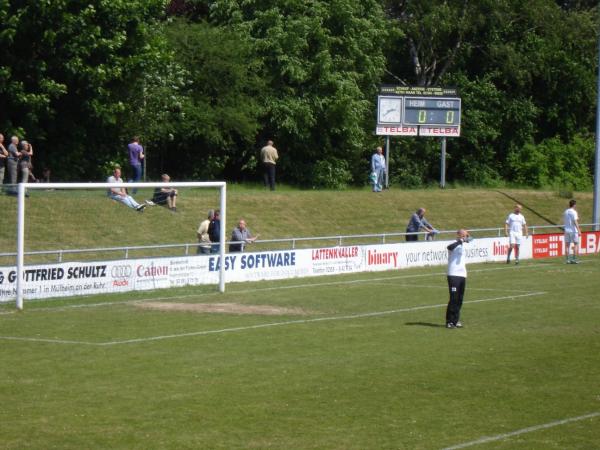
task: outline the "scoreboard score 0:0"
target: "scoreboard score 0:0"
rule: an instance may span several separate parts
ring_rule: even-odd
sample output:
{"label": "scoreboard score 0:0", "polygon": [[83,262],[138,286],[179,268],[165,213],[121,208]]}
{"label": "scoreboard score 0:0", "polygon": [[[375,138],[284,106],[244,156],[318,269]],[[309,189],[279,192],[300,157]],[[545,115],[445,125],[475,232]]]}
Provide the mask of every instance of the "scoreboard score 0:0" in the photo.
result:
{"label": "scoreboard score 0:0", "polygon": [[421,125],[446,126],[460,126],[461,112],[461,98],[429,97],[404,97],[402,124],[417,126]]}

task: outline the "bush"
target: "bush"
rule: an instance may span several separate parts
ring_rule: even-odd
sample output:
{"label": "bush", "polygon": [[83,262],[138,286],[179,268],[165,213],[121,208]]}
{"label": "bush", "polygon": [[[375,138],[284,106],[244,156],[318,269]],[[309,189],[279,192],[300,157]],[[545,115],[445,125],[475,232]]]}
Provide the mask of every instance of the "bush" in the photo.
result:
{"label": "bush", "polygon": [[511,152],[508,157],[508,162],[512,175],[512,181],[537,188],[544,187],[559,187],[569,190],[585,190],[590,188],[592,184],[592,171],[594,152],[593,138],[577,135],[570,143],[564,143],[558,138],[547,139],[538,144],[528,144],[518,151]]}
{"label": "bush", "polygon": [[347,161],[334,158],[325,160],[321,160],[316,163],[313,169],[313,186],[316,188],[341,189],[346,188],[352,180],[352,175],[349,169]]}

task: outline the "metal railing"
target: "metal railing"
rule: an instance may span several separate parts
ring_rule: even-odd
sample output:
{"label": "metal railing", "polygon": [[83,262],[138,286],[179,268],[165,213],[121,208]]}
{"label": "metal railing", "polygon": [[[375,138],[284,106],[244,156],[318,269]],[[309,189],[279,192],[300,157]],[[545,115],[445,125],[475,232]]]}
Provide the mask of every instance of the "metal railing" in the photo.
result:
{"label": "metal railing", "polygon": [[[306,237],[260,240],[256,240],[252,245],[254,248],[259,247],[268,250],[278,249],[276,250],[297,249],[302,244],[309,244],[318,242],[327,243],[331,246],[355,245],[359,242],[364,245],[369,244],[383,244],[401,241],[408,235],[420,235],[427,236],[428,232],[407,233],[403,232],[394,232],[386,233],[351,235],[338,235],[314,237]],[[55,256],[55,262],[63,262],[66,255],[74,255],[108,253],[122,253],[124,259],[129,259],[133,252],[142,253],[152,250],[177,250],[177,255],[189,256],[191,253],[196,254],[196,249],[202,244],[198,243],[186,243],[180,244],[145,245],[139,246],[104,247],[84,249],[66,249],[31,251],[25,251],[26,256]],[[499,237],[504,236],[504,227],[499,227],[487,228],[469,229],[470,233],[478,237]],[[562,225],[533,225],[528,227],[530,235],[543,233],[553,229],[557,232],[562,232]],[[455,236],[456,230],[444,230],[437,233],[438,238],[446,234],[450,238]],[[7,258],[16,257],[16,252],[0,253],[0,258]],[[581,224],[582,229],[587,228],[592,229],[596,224]],[[226,241],[225,245],[240,243],[239,241]],[[310,245],[303,248],[311,248]]]}

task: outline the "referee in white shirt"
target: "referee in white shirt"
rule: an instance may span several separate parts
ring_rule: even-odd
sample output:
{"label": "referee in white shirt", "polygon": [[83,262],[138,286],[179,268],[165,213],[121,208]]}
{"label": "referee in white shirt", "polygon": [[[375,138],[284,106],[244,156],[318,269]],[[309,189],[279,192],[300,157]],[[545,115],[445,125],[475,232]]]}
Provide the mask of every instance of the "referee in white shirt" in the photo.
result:
{"label": "referee in white shirt", "polygon": [[465,250],[463,244],[469,242],[469,233],[464,229],[457,230],[457,237],[456,241],[447,247],[449,253],[448,257],[447,278],[449,293],[449,301],[446,312],[446,328],[452,329],[455,328],[462,328],[462,324],[459,319],[466,285],[466,279],[467,275]]}

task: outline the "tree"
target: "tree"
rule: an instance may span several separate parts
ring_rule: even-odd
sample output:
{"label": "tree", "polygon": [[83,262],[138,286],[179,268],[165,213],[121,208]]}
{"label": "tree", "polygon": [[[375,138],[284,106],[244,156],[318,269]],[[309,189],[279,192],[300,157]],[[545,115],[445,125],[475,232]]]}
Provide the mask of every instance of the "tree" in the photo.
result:
{"label": "tree", "polygon": [[[582,6],[583,2],[564,2],[560,6],[551,0],[536,0],[525,2],[514,0],[484,0],[477,2],[462,0],[435,1],[383,0],[388,16],[399,30],[391,34],[388,57],[390,71],[408,84],[456,86],[463,100],[462,137],[452,143],[452,157],[448,172],[451,178],[482,184],[493,184],[503,179],[517,181],[515,164],[527,160],[518,154],[546,140],[556,138],[567,146],[577,135],[586,135],[593,129],[594,105],[588,99],[595,98],[597,9],[592,10]],[[546,149],[556,148],[554,139]]]}
{"label": "tree", "polygon": [[343,184],[353,177],[362,181],[366,170],[365,153],[371,145],[374,123],[373,108],[377,87],[384,65],[382,46],[386,33],[381,7],[377,1],[342,0],[305,2],[294,0],[236,2],[232,0],[216,0],[211,6],[211,21],[247,32],[254,50],[262,62],[262,76],[267,82],[264,110],[264,124],[257,136],[257,143],[273,136],[282,150],[281,173],[290,181],[307,185],[338,184],[340,176]]}
{"label": "tree", "polygon": [[87,179],[102,176],[99,169],[103,162],[117,151],[120,121],[128,112],[129,90],[137,81],[152,53],[147,46],[153,25],[163,12],[163,0],[113,0],[109,2],[97,0],[74,0],[67,2],[55,2],[31,0],[13,1],[3,0],[0,4],[0,19],[3,25],[0,35],[0,58],[3,64],[0,80],[0,98],[5,106],[0,112],[0,125],[8,132],[25,135],[36,144],[36,163],[51,166],[54,174],[63,179]]}
{"label": "tree", "polygon": [[[407,55],[396,64],[391,60],[391,68],[393,73],[400,73],[406,80],[410,80],[409,84],[419,86],[437,86],[443,78],[456,63],[460,52],[464,46],[469,44],[470,35],[477,27],[476,5],[472,5],[468,0],[451,0],[442,2],[435,0],[384,0],[384,5],[388,17],[394,25],[403,32],[399,35],[400,45],[395,47],[401,51],[400,55]],[[396,49],[393,54],[398,54]]]}
{"label": "tree", "polygon": [[[260,76],[260,61],[253,56],[248,42],[242,32],[211,25],[205,22],[193,23],[181,20],[173,20],[166,29],[170,47],[177,56],[177,60],[182,69],[183,85],[179,90],[179,102],[177,120],[170,122],[171,131],[175,138],[174,142],[166,142],[159,147],[165,169],[178,171],[181,176],[204,179],[225,176],[229,179],[239,178],[247,168],[252,168],[256,163],[254,156],[254,144],[262,112],[261,101],[264,83]],[[187,161],[183,167],[180,161]]]}

